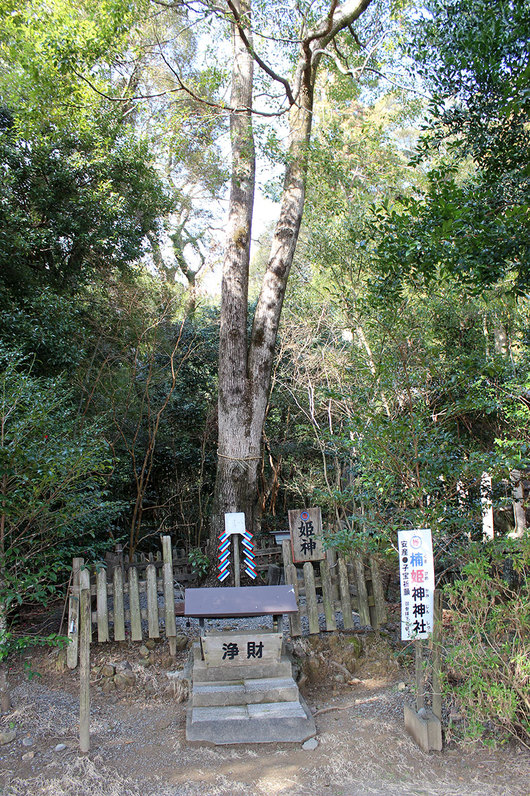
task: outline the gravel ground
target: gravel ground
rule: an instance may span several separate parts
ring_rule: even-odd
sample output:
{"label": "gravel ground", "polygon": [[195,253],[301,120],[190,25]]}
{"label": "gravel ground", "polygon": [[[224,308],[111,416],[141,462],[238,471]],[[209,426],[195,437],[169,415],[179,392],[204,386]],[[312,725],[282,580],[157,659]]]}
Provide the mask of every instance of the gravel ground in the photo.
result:
{"label": "gravel ground", "polygon": [[[34,650],[31,660],[20,659],[9,674],[13,684],[14,711],[0,721],[0,731],[14,726],[17,739],[0,747],[0,796],[128,796],[228,796],[235,793],[250,796],[358,796],[365,794],[444,796],[524,796],[530,795],[530,755],[516,746],[496,750],[457,746],[449,740],[442,754],[423,754],[403,730],[403,702],[410,697],[409,673],[398,669],[388,643],[371,635],[365,637],[365,653],[349,682],[330,669],[317,681],[309,681],[302,690],[316,721],[318,747],[308,752],[298,744],[240,745],[216,747],[190,745],[185,738],[186,703],[177,703],[166,671],[167,647],[164,641],[156,644],[154,665],[142,668],[137,644],[93,645],[92,656],[94,663],[127,661],[137,676],[137,687],[129,692],[104,694],[95,680],[92,690],[91,751],[87,756],[78,753],[79,672],[57,671],[57,654],[48,650]],[[250,620],[216,620],[208,624],[212,629],[272,627],[272,620],[260,617]],[[325,655],[318,646],[342,635],[324,634],[298,646],[312,647],[314,658]],[[178,619],[178,630],[193,639],[199,634],[199,621]],[[187,653],[180,653],[176,668],[184,666]],[[285,621],[283,629],[287,637],[289,626]]]}

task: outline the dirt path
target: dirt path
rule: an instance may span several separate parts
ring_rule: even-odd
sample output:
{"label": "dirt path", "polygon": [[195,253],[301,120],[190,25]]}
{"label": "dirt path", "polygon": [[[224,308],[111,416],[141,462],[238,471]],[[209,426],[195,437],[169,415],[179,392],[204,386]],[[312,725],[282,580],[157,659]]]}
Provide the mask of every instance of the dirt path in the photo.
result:
{"label": "dirt path", "polygon": [[[23,661],[13,673],[15,707],[11,715],[3,718],[1,729],[16,728],[17,739],[0,747],[0,793],[4,796],[27,794],[93,796],[120,796],[124,794],[147,796],[219,796],[226,794],[272,796],[392,794],[529,796],[530,792],[530,755],[514,748],[500,750],[451,748],[450,743],[442,754],[421,752],[403,731],[403,693],[396,684],[407,677],[402,671],[375,677],[368,664],[360,667],[354,684],[323,683],[304,692],[316,717],[318,747],[310,752],[291,744],[214,747],[190,746],[185,739],[185,704],[176,704],[171,692],[161,688],[153,694],[106,695],[93,689],[91,752],[87,757],[77,754],[78,703],[76,674],[54,672],[52,654],[43,651],[24,672]],[[168,683],[165,672],[160,670],[159,683]],[[40,671],[28,681],[27,672]]]}

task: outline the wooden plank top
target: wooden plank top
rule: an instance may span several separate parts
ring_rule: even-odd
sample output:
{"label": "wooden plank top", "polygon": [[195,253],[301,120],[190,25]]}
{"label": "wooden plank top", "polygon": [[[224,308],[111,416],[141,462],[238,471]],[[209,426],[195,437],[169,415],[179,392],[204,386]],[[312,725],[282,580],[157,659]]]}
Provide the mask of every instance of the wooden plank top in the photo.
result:
{"label": "wooden plank top", "polygon": [[184,615],[189,617],[220,618],[245,617],[268,615],[275,615],[298,612],[298,608],[293,587],[288,585],[278,586],[220,587],[186,589],[185,598]]}

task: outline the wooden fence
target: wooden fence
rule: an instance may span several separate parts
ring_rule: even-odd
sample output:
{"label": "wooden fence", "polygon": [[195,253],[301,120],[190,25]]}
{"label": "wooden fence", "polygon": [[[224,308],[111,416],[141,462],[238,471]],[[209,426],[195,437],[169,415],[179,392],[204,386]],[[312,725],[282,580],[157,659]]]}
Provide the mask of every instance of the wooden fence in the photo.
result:
{"label": "wooden fence", "polygon": [[[161,550],[147,554],[137,553],[130,560],[128,555],[123,553],[121,545],[117,545],[114,552],[106,552],[104,562],[108,572],[111,574],[116,566],[126,570],[132,565],[140,571],[144,570],[148,564],[154,564],[157,569],[163,567],[163,555]],[[270,564],[281,565],[282,561],[281,549],[277,544],[271,545],[270,539],[260,538],[255,541],[255,558],[256,568],[259,573],[267,573]],[[175,580],[182,584],[196,583],[197,577],[191,566],[185,549],[173,547],[171,553]]]}
{"label": "wooden fence", "polygon": [[[306,616],[308,620],[309,634],[317,634],[320,630],[333,631],[337,629],[336,613],[341,612],[344,629],[354,629],[353,611],[358,612],[361,626],[372,626],[375,630],[387,621],[387,614],[381,575],[377,560],[373,556],[366,562],[361,555],[345,556],[332,550],[327,550],[325,559],[319,562],[306,562],[302,566],[293,564],[290,540],[282,542],[283,563],[286,582],[294,587],[300,612],[290,617],[290,632],[293,637],[302,635],[301,617]],[[325,618],[325,628],[320,628],[319,615],[322,611]]]}
{"label": "wooden fence", "polygon": [[[132,640],[141,641],[145,638],[160,638],[163,634],[168,640],[171,654],[175,655],[177,634],[175,614],[180,612],[178,604],[185,595],[178,595],[179,587],[192,577],[182,556],[174,560],[170,537],[162,536],[162,553],[130,562],[118,551],[103,565],[85,565],[83,559],[74,558],[69,606],[68,631],[70,642],[67,652],[68,667],[73,668],[77,665],[79,630],[79,587],[81,570],[90,574],[91,616],[91,640],[100,642]],[[269,547],[261,548],[262,555],[259,570],[264,571],[273,563],[283,560],[285,582],[293,585],[300,611],[290,618],[290,632],[293,637],[302,635],[301,616],[307,616],[309,634],[337,630],[336,612],[341,611],[344,630],[354,626],[352,611],[358,611],[361,624],[377,628],[386,621],[386,608],[378,565],[373,557],[367,564],[359,556],[352,559],[328,550],[325,560],[315,564],[307,562],[301,567],[296,567],[292,560],[290,541],[283,541],[281,549]],[[320,628],[319,615],[322,611],[325,616],[325,627]]]}

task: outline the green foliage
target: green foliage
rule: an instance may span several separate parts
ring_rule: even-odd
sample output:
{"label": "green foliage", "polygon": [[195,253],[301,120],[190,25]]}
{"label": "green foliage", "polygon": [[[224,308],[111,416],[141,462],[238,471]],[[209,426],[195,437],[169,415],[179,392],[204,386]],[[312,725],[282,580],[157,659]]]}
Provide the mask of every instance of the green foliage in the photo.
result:
{"label": "green foliage", "polygon": [[210,568],[210,561],[208,556],[199,548],[193,548],[189,551],[188,560],[192,568],[192,570],[199,578],[201,580],[207,575]]}
{"label": "green foliage", "polygon": [[47,379],[34,377],[26,362],[2,350],[2,369],[0,381],[0,612],[4,619],[14,607],[26,601],[45,602],[57,589],[73,555],[81,552],[91,558],[102,543],[95,539],[101,528],[108,528],[121,509],[121,505],[107,498],[106,485],[111,463],[108,447],[101,438],[96,425],[79,427],[71,402],[71,395],[61,379]]}
{"label": "green foliage", "polygon": [[[8,631],[2,633],[0,637],[0,663],[6,659],[9,655],[19,653],[33,646],[45,646],[56,647],[60,649],[64,648],[69,642],[68,637],[58,635],[54,633],[47,636],[34,636],[24,635]],[[31,666],[31,662],[28,661],[23,665],[29,681],[35,676],[40,676],[39,672],[34,672]]]}
{"label": "green foliage", "polygon": [[424,193],[404,201],[401,206],[382,208],[378,216],[383,225],[383,239],[378,252],[386,273],[388,290],[395,290],[401,283],[403,273],[413,280],[419,275],[434,280],[450,274],[479,290],[509,276],[513,279],[513,290],[521,294],[526,292],[530,270],[530,240],[527,221],[530,196],[530,138],[528,93],[525,89],[530,68],[528,24],[530,5],[527,0],[515,3],[510,0],[433,0],[423,5],[421,20],[416,13],[412,19],[410,52],[433,93],[432,116],[416,161],[429,158],[429,185]]}
{"label": "green foliage", "polygon": [[451,636],[448,641],[447,659],[450,676],[454,682],[453,690],[466,717],[465,733],[469,736],[486,740],[502,741],[513,736],[530,746],[530,539],[527,535],[522,541],[494,543],[474,547],[468,554],[468,563],[463,567],[461,579],[445,589],[452,613]]}
{"label": "green foliage", "polygon": [[17,134],[13,118],[6,109],[0,118],[0,157],[3,173],[0,201],[0,271],[3,284],[14,293],[28,294],[44,285],[59,292],[72,292],[99,272],[107,272],[114,267],[124,268],[142,255],[146,234],[156,226],[156,217],[164,206],[160,185],[150,164],[147,148],[116,130],[104,130],[104,125],[84,134],[62,134],[51,127],[28,140]]}

